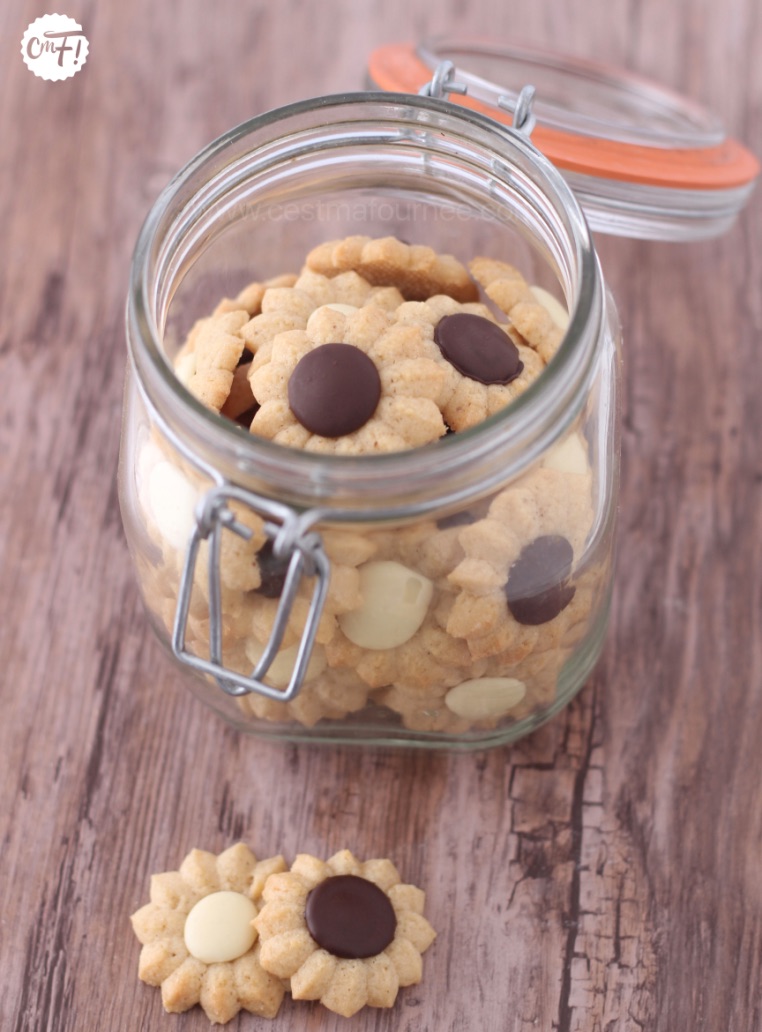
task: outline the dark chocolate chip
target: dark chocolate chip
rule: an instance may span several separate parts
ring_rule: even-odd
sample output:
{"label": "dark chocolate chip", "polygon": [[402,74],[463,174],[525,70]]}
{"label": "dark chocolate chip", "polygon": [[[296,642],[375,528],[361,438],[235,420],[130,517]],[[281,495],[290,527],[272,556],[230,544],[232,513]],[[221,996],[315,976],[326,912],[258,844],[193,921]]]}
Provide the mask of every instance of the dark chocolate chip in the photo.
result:
{"label": "dark chocolate chip", "polygon": [[523,549],[518,558],[511,566],[505,590],[509,610],[518,622],[525,625],[539,625],[552,620],[571,602],[575,592],[575,587],[567,583],[573,560],[573,549],[568,540],[561,535],[545,535],[537,538]]}
{"label": "dark chocolate chip", "polygon": [[288,570],[290,559],[282,559],[274,555],[272,539],[268,539],[256,555],[261,577],[261,584],[255,591],[267,598],[274,599],[281,597]]}
{"label": "dark chocolate chip", "polygon": [[331,438],[337,438],[351,433],[362,427],[374,415],[381,393],[381,384],[379,374],[372,360],[359,348],[343,343],[328,343],[317,347],[302,357],[291,375],[288,386],[288,397],[290,408],[299,423],[312,433]]}
{"label": "dark chocolate chip", "polygon": [[507,384],[519,376],[523,369],[517,347],[506,333],[498,325],[483,317],[463,312],[442,317],[435,328],[434,339],[445,359],[463,375],[483,384]]}
{"label": "dark chocolate chip", "polygon": [[383,951],[393,940],[396,928],[396,916],[388,896],[371,881],[352,875],[341,875],[328,878],[316,886],[307,897],[305,916],[309,932],[318,945],[336,957],[347,959],[361,959],[375,956]]}

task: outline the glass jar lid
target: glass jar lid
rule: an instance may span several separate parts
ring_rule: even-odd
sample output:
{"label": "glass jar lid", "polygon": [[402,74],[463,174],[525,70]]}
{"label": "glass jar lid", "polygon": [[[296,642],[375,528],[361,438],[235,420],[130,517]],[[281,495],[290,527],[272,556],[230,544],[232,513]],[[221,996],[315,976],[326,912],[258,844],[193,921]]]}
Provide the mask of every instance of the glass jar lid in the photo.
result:
{"label": "glass jar lid", "polygon": [[623,236],[669,240],[694,240],[718,235],[730,227],[752,193],[760,168],[757,159],[740,143],[727,137],[719,120],[698,105],[647,80],[598,64],[543,51],[477,39],[467,40],[441,37],[418,45],[393,44],[376,49],[369,58],[369,78],[374,88],[399,92],[419,92],[443,61],[454,64],[453,81],[466,88],[464,93],[450,92],[447,99],[491,116],[497,121],[510,126],[521,89],[528,84],[535,87],[533,144],[557,166],[575,192],[593,230]]}

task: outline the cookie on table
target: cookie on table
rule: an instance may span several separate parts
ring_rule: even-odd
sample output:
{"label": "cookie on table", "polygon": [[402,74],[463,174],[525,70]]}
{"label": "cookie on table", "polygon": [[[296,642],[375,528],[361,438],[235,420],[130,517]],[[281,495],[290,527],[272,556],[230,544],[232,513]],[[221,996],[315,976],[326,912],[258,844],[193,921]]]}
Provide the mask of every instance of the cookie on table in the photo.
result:
{"label": "cookie on table", "polygon": [[251,432],[275,442],[300,449],[342,455],[372,454],[397,451],[428,444],[444,435],[446,429],[437,401],[446,375],[436,362],[422,354],[424,337],[418,328],[400,324],[393,314],[374,304],[358,308],[341,308],[328,304],[313,310],[304,329],[281,332],[272,340],[267,360],[259,364],[255,358],[250,379],[252,391],[260,405],[251,425]]}
{"label": "cookie on table", "polygon": [[513,327],[547,365],[555,354],[564,336],[565,328],[557,312],[561,305],[552,306],[554,299],[544,292],[530,286],[518,270],[507,263],[481,257],[471,261],[469,267],[474,277],[483,288],[486,294],[509,318]]}
{"label": "cookie on table", "polygon": [[217,855],[194,848],[184,859],[178,870],[151,876],[150,902],[133,914],[130,921],[142,947],[139,964],[139,979],[151,985],[161,987],[162,1002],[167,1013],[181,1013],[199,1003],[212,1023],[227,1023],[242,1009],[264,1017],[275,1017],[285,993],[282,981],[261,966],[257,929],[251,924],[259,912],[263,887],[268,877],[287,868],[281,856],[261,861],[241,842]]}
{"label": "cookie on table", "polygon": [[478,289],[465,267],[451,255],[440,255],[427,245],[409,245],[394,237],[374,238],[358,235],[339,240],[329,241],[317,246],[307,255],[306,267],[328,277],[351,270],[356,272],[374,286],[395,286],[407,300],[424,300],[436,294],[446,294],[461,302],[477,301]]}
{"label": "cookie on table", "polygon": [[254,922],[261,944],[260,959],[264,969],[278,978],[290,980],[290,990],[294,1000],[318,1000],[328,1009],[348,1018],[364,1007],[392,1007],[400,987],[419,983],[422,976],[422,954],[431,944],[437,934],[423,915],[424,893],[413,885],[403,884],[398,871],[389,859],[375,859],[361,863],[345,848],[325,862],[308,854],[299,854],[288,872],[273,874],[266,880],[263,891],[264,905]]}

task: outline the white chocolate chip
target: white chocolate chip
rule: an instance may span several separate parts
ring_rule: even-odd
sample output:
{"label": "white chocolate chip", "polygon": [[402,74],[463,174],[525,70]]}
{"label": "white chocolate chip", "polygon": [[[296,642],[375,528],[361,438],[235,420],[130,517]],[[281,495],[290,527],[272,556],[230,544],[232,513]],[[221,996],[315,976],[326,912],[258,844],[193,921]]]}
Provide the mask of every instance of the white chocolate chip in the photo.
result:
{"label": "white chocolate chip", "polygon": [[[293,645],[277,653],[275,658],[263,678],[266,684],[278,689],[285,689],[289,684],[297,658],[298,645]],[[306,669],[305,681],[316,677],[325,669],[326,663],[324,652],[321,646],[314,646]],[[246,643],[246,656],[255,668],[264,651],[264,646],[250,640]]]}
{"label": "white chocolate chip", "polygon": [[184,940],[189,953],[195,958],[207,964],[230,962],[242,956],[254,945],[257,934],[252,922],[257,914],[256,906],[249,898],[241,893],[230,891],[220,891],[204,897],[196,903],[188,915],[184,929]]}
{"label": "white chocolate chip", "polygon": [[542,287],[536,286],[532,286],[530,289],[539,303],[544,307],[558,327],[565,331],[568,327],[570,320],[569,314],[566,309],[555,297]]}
{"label": "white chocolate chip", "polygon": [[360,590],[363,600],[361,607],[339,616],[339,623],[344,634],[356,645],[371,649],[389,649],[402,644],[410,639],[423,623],[433,592],[433,583],[418,573],[395,561],[372,561],[360,567]]}
{"label": "white chocolate chip", "polygon": [[329,303],[322,307],[328,308],[345,316],[349,316],[358,310],[356,306],[340,303]]}
{"label": "white chocolate chip", "polygon": [[586,446],[578,434],[573,433],[551,449],[543,460],[542,466],[564,473],[570,473],[584,475],[589,471]]}
{"label": "white chocolate chip", "polygon": [[164,454],[155,442],[151,440],[146,431],[144,438],[144,442],[140,447],[137,455],[135,467],[136,483],[141,495],[145,494],[152,469],[160,462],[165,460]]}
{"label": "white chocolate chip", "polygon": [[523,699],[526,693],[526,688],[523,682],[512,678],[486,677],[465,681],[451,689],[445,697],[446,706],[457,716],[472,720],[495,718],[505,715]]}
{"label": "white chocolate chip", "polygon": [[168,461],[164,459],[151,468],[148,478],[148,499],[150,511],[162,537],[175,549],[182,550],[187,546],[192,530],[195,525],[195,508],[199,495],[195,489],[177,468]]}

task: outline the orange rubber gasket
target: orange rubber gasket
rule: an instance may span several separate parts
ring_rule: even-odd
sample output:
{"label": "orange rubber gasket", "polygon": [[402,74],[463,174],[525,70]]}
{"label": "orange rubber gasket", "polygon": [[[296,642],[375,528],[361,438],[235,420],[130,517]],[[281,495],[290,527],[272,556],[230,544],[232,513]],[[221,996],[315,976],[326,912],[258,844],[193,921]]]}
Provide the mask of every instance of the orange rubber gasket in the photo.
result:
{"label": "orange rubber gasket", "polygon": [[[698,190],[723,190],[749,185],[759,173],[761,167],[755,156],[737,141],[727,139],[717,146],[708,148],[654,148],[570,133],[538,125],[532,133],[532,143],[559,168],[595,177],[675,189]],[[368,69],[372,81],[380,90],[393,92],[416,93],[432,76],[431,69],[420,59],[411,44],[390,44],[377,49],[370,54]],[[447,100],[486,115],[510,127],[512,119],[510,113],[471,97],[451,94]]]}

